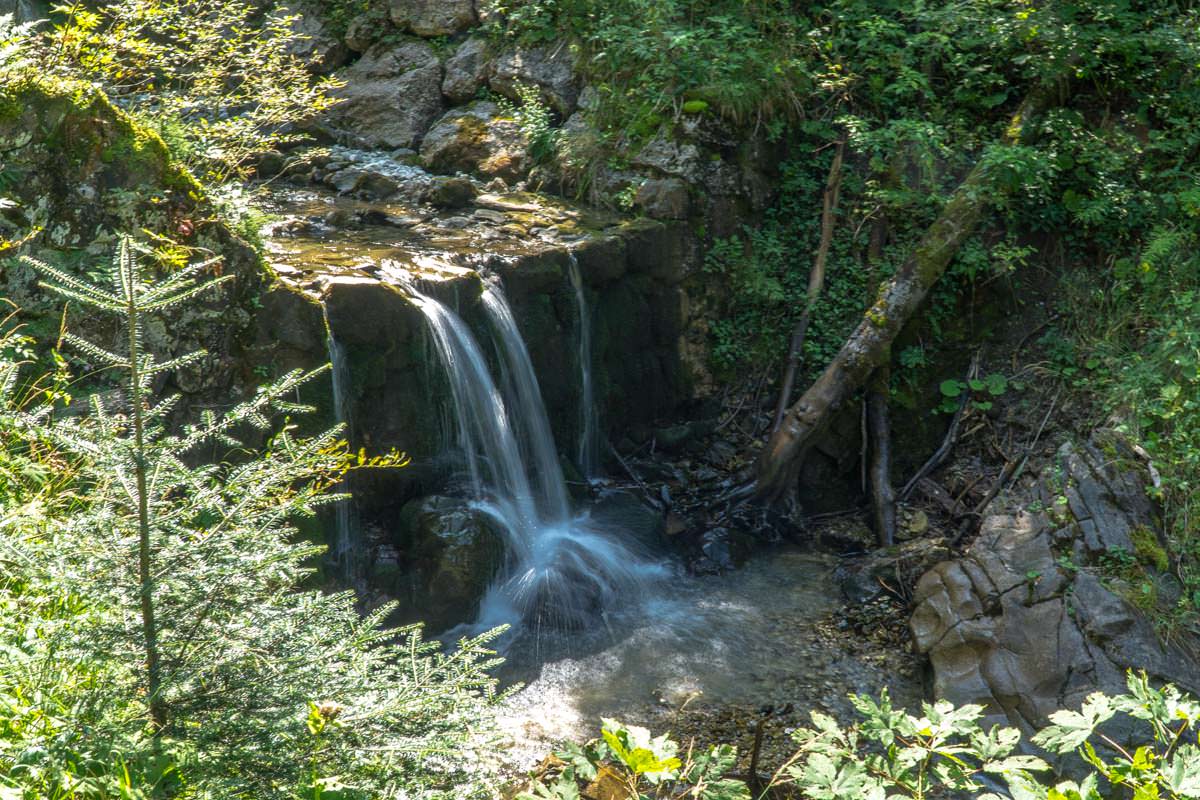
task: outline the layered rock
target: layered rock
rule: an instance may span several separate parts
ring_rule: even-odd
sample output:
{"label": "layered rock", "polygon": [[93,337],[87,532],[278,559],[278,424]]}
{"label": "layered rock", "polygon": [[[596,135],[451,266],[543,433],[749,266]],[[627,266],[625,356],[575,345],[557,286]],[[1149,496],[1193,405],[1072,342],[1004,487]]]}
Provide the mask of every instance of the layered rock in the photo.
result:
{"label": "layered rock", "polygon": [[1146,493],[1146,472],[1138,457],[1109,433],[1096,442],[1078,446],[1066,444],[1025,501],[985,518],[978,538],[963,558],[938,564],[917,582],[911,626],[917,647],[931,659],[936,696],[958,703],[982,703],[990,709],[993,720],[1031,730],[1047,724],[1048,715],[1059,708],[1077,707],[1091,691],[1123,692],[1126,670],[1136,669],[1194,692],[1200,689],[1200,670],[1182,651],[1158,638],[1151,612],[1159,601],[1169,605],[1173,584],[1156,530],[1158,519]]}

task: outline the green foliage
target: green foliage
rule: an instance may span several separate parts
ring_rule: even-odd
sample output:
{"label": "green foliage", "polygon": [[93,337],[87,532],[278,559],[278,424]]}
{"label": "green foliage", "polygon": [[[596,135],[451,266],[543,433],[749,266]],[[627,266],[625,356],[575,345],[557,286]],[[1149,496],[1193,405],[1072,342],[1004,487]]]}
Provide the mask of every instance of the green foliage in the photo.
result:
{"label": "green foliage", "polygon": [[33,261],[50,288],[90,308],[122,317],[128,346],[116,350],[71,337],[86,359],[124,374],[124,392],[117,399],[93,396],[86,416],[63,415],[53,404],[61,394],[42,380],[19,396],[20,368],[0,347],[0,486],[6,511],[0,522],[0,792],[12,798],[376,798],[427,792],[462,798],[481,791],[477,748],[486,746],[488,709],[493,687],[486,636],[462,642],[452,655],[422,640],[419,628],[385,629],[388,606],[361,617],[350,592],[327,594],[301,589],[319,549],[301,542],[294,524],[312,516],[317,506],[340,499],[326,492],[352,461],[336,429],[305,440],[296,437],[288,416],[304,412],[290,399],[309,376],[293,372],[222,414],[211,410],[178,430],[166,425],[176,398],[155,399],[149,390],[153,376],[195,360],[197,353],[161,362],[141,347],[142,324],[215,285],[195,280],[209,264],[193,264],[160,281],[134,257],[142,250],[125,240],[104,284],[93,284],[52,266]]}
{"label": "green foliage", "polygon": [[737,765],[736,749],[728,745],[715,746],[701,754],[693,753],[690,747],[681,759],[679,745],[665,734],[653,738],[647,729],[604,719],[600,738],[581,746],[570,744],[555,754],[562,763],[555,774],[543,774],[533,781],[528,789],[517,796],[518,800],[579,800],[581,784],[586,786],[595,782],[603,786],[604,796],[642,799],[691,797],[695,800],[750,800],[750,793],[744,782],[726,777]]}
{"label": "green foliage", "polygon": [[576,42],[581,52],[581,65],[601,94],[600,126],[630,140],[645,139],[664,119],[711,110],[732,119],[747,120],[763,115],[798,112],[797,95],[808,82],[806,27],[789,3],[776,0],[590,0],[490,0],[494,37],[540,45],[566,39]]}
{"label": "green foliage", "polygon": [[852,698],[862,721],[846,729],[820,712],[812,712],[813,728],[798,728],[793,735],[800,749],[782,772],[808,797],[818,800],[917,798],[939,796],[948,790],[977,793],[984,789],[983,776],[997,776],[1012,785],[1033,785],[1032,773],[1049,767],[1037,757],[1013,755],[1021,737],[1018,729],[994,727],[987,732],[978,724],[984,709],[976,704],[955,708],[950,703],[923,704],[920,718],[892,706],[885,689],[878,703],[865,695]]}
{"label": "green foliage", "polygon": [[518,103],[514,105],[505,98],[500,98],[498,105],[501,110],[514,118],[527,140],[529,153],[537,164],[550,160],[556,153],[560,131],[552,127],[552,112],[543,100],[537,87],[522,83],[517,83],[515,88],[518,96]]}
{"label": "green foliage", "polygon": [[[1145,674],[1128,674],[1128,693],[1111,697],[1097,692],[1088,697],[1079,711],[1063,710],[1051,714],[1050,725],[1033,736],[1030,742],[1051,754],[1071,760],[1077,753],[1087,774],[1081,782],[1063,781],[1050,786],[1037,776],[1051,770],[1042,758],[1018,752],[1022,737],[1018,728],[982,728],[983,706],[923,703],[919,715],[894,707],[885,689],[878,700],[865,695],[851,696],[859,720],[846,727],[822,712],[811,712],[812,726],[798,726],[791,734],[799,749],[776,772],[757,797],[790,796],[791,789],[812,800],[888,800],[967,796],[983,800],[1097,800],[1114,796],[1169,800],[1200,797],[1200,704],[1170,685],[1154,689]],[[557,766],[539,775],[518,800],[578,800],[581,787],[593,786],[591,795],[626,800],[687,797],[708,800],[746,800],[752,796],[744,782],[726,777],[736,766],[736,752],[727,745],[711,748],[706,754],[694,757],[690,747],[681,762],[678,745],[665,736],[651,738],[647,730],[605,720],[602,738],[581,747],[571,745],[557,753]],[[1109,737],[1105,724],[1118,715],[1128,716],[1136,745],[1128,747]]]}
{"label": "green foliage", "polygon": [[[1197,734],[1200,721],[1200,703],[1183,695],[1174,687],[1153,688],[1145,673],[1128,675],[1128,694],[1111,698],[1099,693],[1090,695],[1079,711],[1061,710],[1049,716],[1053,724],[1033,736],[1033,743],[1053,753],[1063,754],[1075,752],[1095,771],[1080,783],[1065,782],[1049,790],[1048,794],[1028,795],[1056,800],[1101,800],[1105,795],[1100,778],[1137,800],[1189,798],[1200,797],[1200,750]],[[1140,722],[1150,731],[1149,743],[1129,749],[1105,735],[1103,725],[1120,713]]]}
{"label": "green foliage", "polygon": [[205,179],[216,184],[245,175],[248,160],[257,152],[297,140],[294,126],[330,105],[331,79],[314,80],[288,49],[302,37],[293,26],[296,17],[274,9],[264,13],[249,0],[223,0],[203,3],[184,0],[119,0],[94,8],[81,2],[54,7],[54,26],[37,34],[26,46],[30,67],[43,76],[52,75],[95,82],[167,141],[174,154]]}
{"label": "green foliage", "polygon": [[990,373],[985,376],[968,380],[948,379],[939,383],[939,392],[943,401],[935,410],[945,413],[957,412],[964,393],[973,407],[984,412],[992,408],[992,399],[1003,396],[1009,391],[1010,383],[1004,375],[999,373]]}

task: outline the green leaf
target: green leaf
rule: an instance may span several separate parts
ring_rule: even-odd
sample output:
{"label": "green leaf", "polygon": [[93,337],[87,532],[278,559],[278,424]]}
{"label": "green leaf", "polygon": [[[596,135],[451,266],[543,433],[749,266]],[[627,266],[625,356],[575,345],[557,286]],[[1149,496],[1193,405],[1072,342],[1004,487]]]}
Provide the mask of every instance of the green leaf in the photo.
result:
{"label": "green leaf", "polygon": [[965,384],[961,381],[956,379],[949,379],[942,382],[939,386],[941,394],[948,398],[956,398],[960,396],[965,388]]}

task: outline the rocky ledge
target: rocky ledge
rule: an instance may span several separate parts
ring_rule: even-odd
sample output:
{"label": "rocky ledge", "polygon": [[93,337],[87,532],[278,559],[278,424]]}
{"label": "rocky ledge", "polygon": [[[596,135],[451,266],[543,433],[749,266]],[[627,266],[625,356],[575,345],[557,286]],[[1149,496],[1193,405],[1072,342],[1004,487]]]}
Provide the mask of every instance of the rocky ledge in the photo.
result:
{"label": "rocky ledge", "polygon": [[1136,669],[1195,693],[1200,687],[1200,674],[1181,641],[1164,641],[1154,624],[1177,601],[1178,585],[1161,541],[1160,520],[1146,490],[1155,478],[1148,465],[1115,434],[1104,430],[1084,445],[1063,444],[1054,461],[1002,510],[984,519],[980,535],[963,557],[938,564],[918,581],[910,624],[918,650],[928,655],[934,672],[934,695],[958,703],[981,703],[989,708],[994,722],[1016,726],[1028,732],[1046,724],[1048,715],[1061,708],[1077,708],[1090,692],[1122,693],[1127,669]]}

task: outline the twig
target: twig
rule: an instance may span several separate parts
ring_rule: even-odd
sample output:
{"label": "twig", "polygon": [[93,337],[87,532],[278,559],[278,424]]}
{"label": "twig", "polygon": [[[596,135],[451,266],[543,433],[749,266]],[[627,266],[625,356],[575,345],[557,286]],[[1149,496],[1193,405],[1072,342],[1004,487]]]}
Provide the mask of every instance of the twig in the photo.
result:
{"label": "twig", "polygon": [[[944,462],[957,443],[962,420],[965,414],[970,393],[969,388],[964,390],[960,398],[959,405],[945,437],[938,448],[910,480],[904,485],[897,498],[899,502],[906,502],[919,481],[931,473]],[[968,383],[978,375],[980,356],[980,352],[977,351],[971,362],[966,379]]]}
{"label": "twig", "polygon": [[813,309],[823,289],[826,263],[831,245],[842,176],[842,165],[847,140],[844,136],[838,139],[824,191],[820,238],[814,262],[809,275],[806,301],[803,311],[792,332],[786,368],[771,427],[772,432],[779,428],[789,405],[802,354],[803,346]]}

